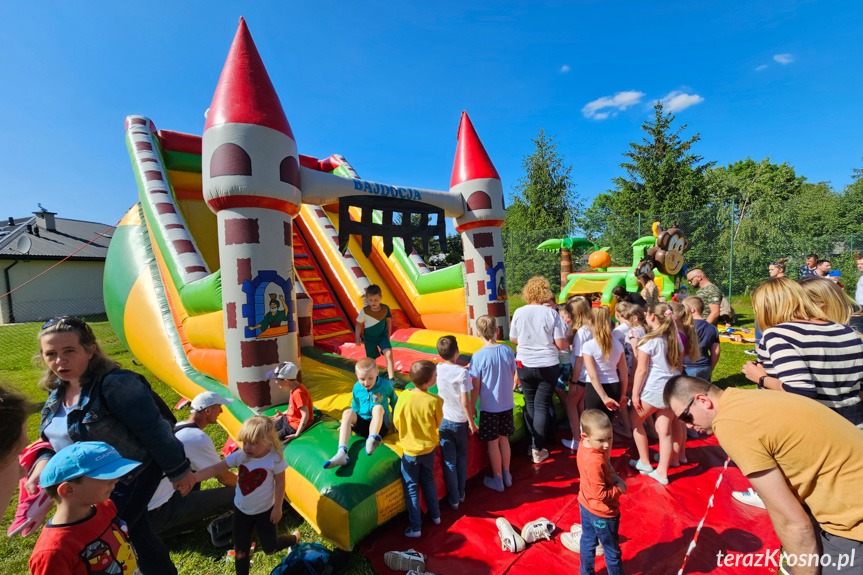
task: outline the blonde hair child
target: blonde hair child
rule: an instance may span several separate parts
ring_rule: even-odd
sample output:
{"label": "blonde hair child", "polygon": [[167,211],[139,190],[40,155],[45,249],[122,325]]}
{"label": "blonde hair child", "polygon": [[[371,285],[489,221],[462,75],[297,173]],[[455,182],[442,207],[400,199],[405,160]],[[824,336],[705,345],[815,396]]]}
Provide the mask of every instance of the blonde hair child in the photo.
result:
{"label": "blonde hair child", "polygon": [[[672,442],[672,422],[675,415],[665,404],[662,396],[665,384],[673,375],[680,375],[682,368],[682,351],[683,345],[678,338],[678,330],[671,306],[666,303],[659,303],[652,306],[646,316],[646,322],[651,331],[637,343],[637,367],[634,378],[632,400],[633,406],[632,421],[634,438],[640,459],[630,461],[631,466],[664,485],[668,483],[667,475],[673,449]],[[656,413],[656,429],[659,440],[659,466],[653,470],[649,459],[648,440],[643,424],[646,417]]]}
{"label": "blonde hair child", "polygon": [[621,410],[621,413],[626,410],[626,394],[628,386],[628,376],[623,345],[620,340],[613,337],[610,310],[606,305],[592,309],[590,324],[594,338],[584,345],[583,356],[587,371],[590,375],[590,385],[585,394],[585,410],[598,409],[604,412],[610,417],[613,412]]}
{"label": "blonde hair child", "polygon": [[627,302],[620,302],[615,307],[615,311],[617,319],[622,321],[629,329],[625,335],[625,345],[627,345],[631,354],[631,359],[629,367],[630,380],[632,380],[637,364],[637,355],[635,352],[639,340],[646,335],[646,323],[644,310],[641,306]]}
{"label": "blonde hair child", "polygon": [[[680,335],[682,335],[683,355],[693,362],[701,358],[701,350],[693,316],[686,305],[676,302],[669,302]],[[689,463],[686,454],[686,441],[687,437],[686,426],[683,422],[675,418],[672,423],[672,456],[669,465],[676,467],[683,463]]]}
{"label": "blonde hair child", "polygon": [[232,528],[235,554],[235,567],[237,575],[249,575],[251,538],[254,529],[265,552],[270,555],[300,542],[300,531],[295,531],[290,535],[277,535],[277,526],[282,516],[282,503],[285,491],[285,472],[287,468],[278,434],[270,418],[258,415],[247,419],[241,427],[237,439],[243,447],[235,451],[223,461],[195,473],[195,480],[199,482],[216,476],[232,468],[240,468],[234,501],[235,509]]}
{"label": "blonde hair child", "polygon": [[571,361],[572,367],[570,382],[566,399],[566,410],[572,434],[572,440],[562,439],[563,445],[573,450],[577,449],[581,432],[580,427],[580,414],[585,393],[585,383],[588,378],[581,351],[582,346],[593,337],[589,325],[591,314],[591,303],[582,296],[576,296],[567,303],[571,319],[572,349]]}

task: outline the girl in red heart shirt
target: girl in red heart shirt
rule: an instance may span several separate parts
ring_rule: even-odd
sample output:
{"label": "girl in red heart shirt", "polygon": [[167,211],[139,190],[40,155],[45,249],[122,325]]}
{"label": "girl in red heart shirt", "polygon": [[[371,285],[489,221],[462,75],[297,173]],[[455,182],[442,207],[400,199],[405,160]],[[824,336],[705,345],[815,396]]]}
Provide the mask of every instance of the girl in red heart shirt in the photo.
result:
{"label": "girl in red heart shirt", "polygon": [[277,535],[277,525],[282,516],[281,506],[285,491],[285,471],[288,466],[284,459],[281,442],[270,418],[263,416],[254,416],[243,423],[237,438],[243,449],[236,450],[223,461],[195,473],[195,481],[203,481],[232,468],[238,468],[238,479],[234,503],[233,526],[233,537],[235,553],[235,566],[237,575],[249,575],[251,538],[254,529],[265,552],[270,555],[296,544],[301,538],[298,530],[289,535]]}

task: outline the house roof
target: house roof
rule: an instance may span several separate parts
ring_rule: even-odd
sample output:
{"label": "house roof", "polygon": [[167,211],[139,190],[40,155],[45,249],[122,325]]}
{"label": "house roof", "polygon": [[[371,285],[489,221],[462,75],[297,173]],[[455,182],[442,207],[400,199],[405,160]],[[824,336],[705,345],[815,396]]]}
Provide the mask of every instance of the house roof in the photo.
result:
{"label": "house roof", "polygon": [[[68,259],[73,260],[105,261],[110,241],[113,234],[113,226],[99,223],[62,218],[55,218],[55,231],[49,231],[39,225],[36,216],[21,218],[14,218],[11,224],[6,220],[0,220],[0,259],[18,258],[31,259],[62,259],[78,251]],[[27,242],[25,238],[29,239],[29,249],[24,252]],[[28,232],[28,225],[34,230]],[[102,232],[106,233],[95,240]]]}

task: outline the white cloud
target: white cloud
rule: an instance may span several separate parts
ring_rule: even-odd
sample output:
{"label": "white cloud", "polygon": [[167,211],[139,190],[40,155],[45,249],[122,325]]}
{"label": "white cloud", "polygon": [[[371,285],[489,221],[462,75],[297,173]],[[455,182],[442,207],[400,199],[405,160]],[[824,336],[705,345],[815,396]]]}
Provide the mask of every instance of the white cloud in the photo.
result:
{"label": "white cloud", "polygon": [[772,57],[776,62],[780,64],[785,65],[792,63],[794,59],[793,55],[789,53],[782,54],[777,54]]}
{"label": "white cloud", "polygon": [[681,111],[687,108],[705,101],[702,96],[695,94],[689,94],[679,91],[673,91],[660,100],[664,107],[665,111],[671,113]]}
{"label": "white cloud", "polygon": [[639,103],[645,94],[638,91],[624,91],[616,93],[614,96],[606,96],[590,102],[585,105],[582,109],[582,113],[586,118],[598,120],[604,120],[611,116],[616,116],[618,112],[628,108]]}
{"label": "white cloud", "polygon": [[560,73],[566,73],[570,71],[571,69],[572,68],[568,65],[563,65],[560,69]]}
{"label": "white cloud", "polygon": [[768,68],[768,66],[767,64],[763,64],[755,68],[755,71],[758,72],[762,71]]}

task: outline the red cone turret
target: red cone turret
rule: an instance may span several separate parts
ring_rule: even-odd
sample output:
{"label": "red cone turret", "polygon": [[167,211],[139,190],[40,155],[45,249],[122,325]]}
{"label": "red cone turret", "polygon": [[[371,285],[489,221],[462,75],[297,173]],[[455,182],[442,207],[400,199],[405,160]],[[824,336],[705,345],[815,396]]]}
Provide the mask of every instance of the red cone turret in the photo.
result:
{"label": "red cone turret", "polygon": [[469,180],[484,178],[500,179],[498,174],[478,136],[466,112],[462,112],[458,135],[458,142],[451,180],[450,188]]}
{"label": "red cone turret", "polygon": [[205,126],[205,131],[211,127],[228,123],[239,123],[265,126],[278,131],[294,139],[292,131],[278,97],[246,24],[241,16],[239,25],[212,101]]}

